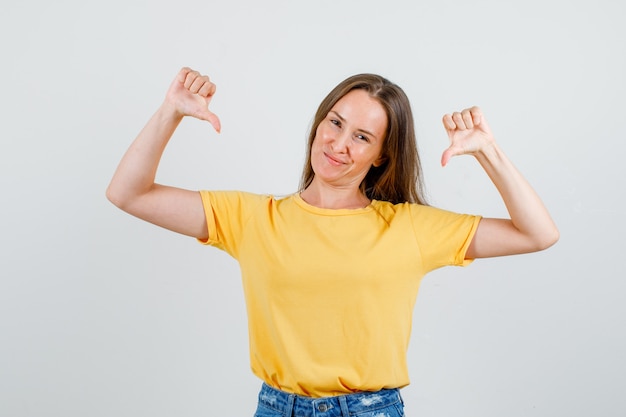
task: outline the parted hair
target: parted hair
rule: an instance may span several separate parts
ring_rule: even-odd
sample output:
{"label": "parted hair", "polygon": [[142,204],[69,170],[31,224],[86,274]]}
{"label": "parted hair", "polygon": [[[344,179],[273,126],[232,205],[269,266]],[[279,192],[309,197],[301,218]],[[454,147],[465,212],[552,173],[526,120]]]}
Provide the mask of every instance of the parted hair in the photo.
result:
{"label": "parted hair", "polygon": [[395,203],[417,203],[426,205],[421,166],[417,148],[414,123],[410,103],[407,96],[400,87],[381,76],[374,74],[358,74],[345,79],[330,92],[319,105],[309,133],[305,163],[300,184],[300,192],[311,184],[315,174],[311,162],[311,150],[318,126],[337,102],[352,90],[362,89],[382,105],[387,115],[388,123],[382,150],[383,163],[377,167],[372,166],[360,185],[361,191],[370,199]]}

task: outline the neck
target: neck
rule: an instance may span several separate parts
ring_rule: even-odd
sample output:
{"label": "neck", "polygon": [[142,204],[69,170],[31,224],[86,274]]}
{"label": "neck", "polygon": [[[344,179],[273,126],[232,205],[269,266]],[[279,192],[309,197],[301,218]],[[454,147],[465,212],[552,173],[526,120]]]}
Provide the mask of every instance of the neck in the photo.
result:
{"label": "neck", "polygon": [[367,207],[371,202],[359,189],[327,187],[321,186],[313,181],[300,195],[305,202],[315,207],[331,209],[355,209]]}

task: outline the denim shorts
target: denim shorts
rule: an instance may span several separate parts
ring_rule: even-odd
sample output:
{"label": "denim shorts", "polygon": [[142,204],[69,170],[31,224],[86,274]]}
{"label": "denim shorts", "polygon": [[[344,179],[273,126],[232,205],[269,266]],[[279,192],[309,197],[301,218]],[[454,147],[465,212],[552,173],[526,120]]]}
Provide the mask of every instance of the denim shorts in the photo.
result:
{"label": "denim shorts", "polygon": [[302,396],[281,391],[271,387],[264,383],[259,394],[258,406],[254,417],[389,417],[404,417],[404,405],[398,389],[386,389],[374,392],[363,392],[338,396],[317,398]]}

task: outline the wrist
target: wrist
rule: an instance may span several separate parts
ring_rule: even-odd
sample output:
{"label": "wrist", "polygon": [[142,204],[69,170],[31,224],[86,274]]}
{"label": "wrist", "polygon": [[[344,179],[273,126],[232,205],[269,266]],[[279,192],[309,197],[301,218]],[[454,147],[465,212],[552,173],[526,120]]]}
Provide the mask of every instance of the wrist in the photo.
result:
{"label": "wrist", "polygon": [[500,158],[501,152],[500,148],[495,141],[490,141],[492,142],[486,144],[474,153],[474,156],[480,161],[492,161]]}
{"label": "wrist", "polygon": [[174,104],[169,102],[170,101],[165,100],[161,105],[157,111],[157,114],[160,120],[166,123],[169,122],[178,124],[183,118],[185,116],[179,112]]}

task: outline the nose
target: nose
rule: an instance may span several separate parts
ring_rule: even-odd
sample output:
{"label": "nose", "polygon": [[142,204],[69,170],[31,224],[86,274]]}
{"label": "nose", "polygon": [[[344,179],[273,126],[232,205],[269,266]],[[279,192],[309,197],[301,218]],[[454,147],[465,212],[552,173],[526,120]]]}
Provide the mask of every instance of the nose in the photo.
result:
{"label": "nose", "polygon": [[340,153],[346,153],[349,148],[351,136],[348,132],[345,131],[338,133],[332,138],[331,147],[333,152]]}

